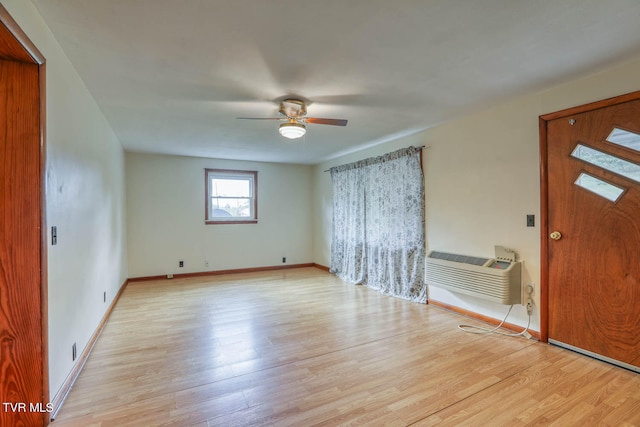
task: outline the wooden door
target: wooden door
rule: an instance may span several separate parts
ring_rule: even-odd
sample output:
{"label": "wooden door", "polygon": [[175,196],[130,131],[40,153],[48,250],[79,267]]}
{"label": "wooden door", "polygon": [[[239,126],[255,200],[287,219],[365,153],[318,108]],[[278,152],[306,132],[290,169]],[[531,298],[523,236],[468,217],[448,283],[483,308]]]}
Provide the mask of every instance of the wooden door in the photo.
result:
{"label": "wooden door", "polygon": [[548,338],[552,342],[640,371],[640,99],[625,102],[561,116],[547,122],[546,139],[548,178],[548,236],[546,240],[548,261]]}
{"label": "wooden door", "polygon": [[41,89],[44,67],[34,60],[32,45],[27,49],[23,42],[26,38],[6,13],[0,6],[0,131],[0,403],[0,426],[33,426],[44,425],[49,421],[48,388],[46,361],[46,322],[45,249],[42,244],[43,201],[42,168],[45,150],[41,144],[43,135],[41,117]]}

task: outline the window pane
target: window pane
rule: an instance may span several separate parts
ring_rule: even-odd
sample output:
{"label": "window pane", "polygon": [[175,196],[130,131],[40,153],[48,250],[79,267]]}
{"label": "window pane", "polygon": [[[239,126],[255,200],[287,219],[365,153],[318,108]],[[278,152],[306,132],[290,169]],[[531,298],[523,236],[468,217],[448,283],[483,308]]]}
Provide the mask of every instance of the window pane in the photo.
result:
{"label": "window pane", "polygon": [[633,180],[640,183],[640,166],[636,164],[588,147],[578,144],[571,155],[574,157],[584,161]]}
{"label": "window pane", "polygon": [[577,180],[576,179],[575,184],[609,200],[614,202],[618,200],[618,199],[625,190],[585,173],[581,173]]}
{"label": "window pane", "polygon": [[251,187],[249,179],[214,178],[211,180],[212,186],[212,196],[217,197],[251,197]]}
{"label": "window pane", "polygon": [[251,200],[244,198],[212,198],[212,217],[238,217],[247,218],[252,217],[251,206]]}
{"label": "window pane", "polygon": [[605,139],[609,142],[620,145],[624,147],[632,149],[640,152],[640,135],[617,128],[614,128],[610,135]]}

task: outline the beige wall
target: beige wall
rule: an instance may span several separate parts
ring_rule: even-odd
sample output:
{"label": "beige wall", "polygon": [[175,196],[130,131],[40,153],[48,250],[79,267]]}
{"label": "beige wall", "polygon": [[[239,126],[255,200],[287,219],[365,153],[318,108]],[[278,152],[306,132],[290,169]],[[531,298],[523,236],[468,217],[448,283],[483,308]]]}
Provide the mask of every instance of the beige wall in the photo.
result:
{"label": "beige wall", "polygon": [[[126,154],[129,273],[134,277],[283,265],[282,258],[286,256],[287,264],[312,263],[311,232],[311,166],[292,165],[132,153]],[[258,224],[204,225],[204,168],[214,168],[258,171]],[[184,261],[184,268],[177,267],[180,260]]]}
{"label": "beige wall", "polygon": [[[71,356],[72,343],[76,342],[78,353],[82,352],[127,276],[125,233],[124,152],[112,130],[81,80],[31,2],[23,0],[2,0],[3,5],[46,58],[47,137],[46,190],[46,210],[48,226],[58,226],[58,245],[48,247],[48,313],[50,396],[54,397],[74,365]],[[103,303],[103,292],[107,293],[107,301]]]}
{"label": "beige wall", "polygon": [[[498,244],[514,249],[524,263],[524,283],[534,283],[536,288],[534,317],[531,328],[539,331],[539,297],[538,286],[540,279],[540,230],[539,153],[538,116],[574,106],[634,91],[640,90],[640,60],[635,60],[600,73],[502,104],[407,137],[317,165],[314,171],[314,210],[319,214],[314,221],[314,262],[328,266],[330,262],[331,220],[331,182],[329,174],[322,172],[329,167],[377,155],[411,145],[425,145],[429,147],[423,152],[426,192],[427,240],[429,250],[451,251],[463,254],[494,257],[494,245]],[[508,307],[431,287],[430,298],[496,318],[502,318]],[[527,321],[526,310],[518,304],[508,320],[514,324],[525,325]],[[526,227],[526,214],[536,214],[536,228]]]}

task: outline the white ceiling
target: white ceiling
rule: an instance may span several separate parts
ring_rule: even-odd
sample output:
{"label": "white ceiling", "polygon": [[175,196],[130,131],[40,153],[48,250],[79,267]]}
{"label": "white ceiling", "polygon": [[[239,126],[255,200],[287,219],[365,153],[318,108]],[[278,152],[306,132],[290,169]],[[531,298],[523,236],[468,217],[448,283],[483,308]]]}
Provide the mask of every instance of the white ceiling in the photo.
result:
{"label": "white ceiling", "polygon": [[[166,0],[32,0],[98,103],[126,150],[231,159],[311,164],[436,125],[497,102],[593,72],[640,53],[640,0]],[[347,127],[309,124],[306,137],[293,143],[277,133],[278,122],[237,120],[238,116],[277,117],[277,102],[290,94],[309,100],[308,116],[349,119]]]}

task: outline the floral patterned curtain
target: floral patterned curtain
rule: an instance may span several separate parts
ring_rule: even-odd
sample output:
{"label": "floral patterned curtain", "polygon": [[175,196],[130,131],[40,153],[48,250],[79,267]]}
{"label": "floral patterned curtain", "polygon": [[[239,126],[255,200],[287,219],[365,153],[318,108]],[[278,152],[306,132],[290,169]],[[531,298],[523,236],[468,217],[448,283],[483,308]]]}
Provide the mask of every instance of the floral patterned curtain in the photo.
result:
{"label": "floral patterned curtain", "polygon": [[410,147],[386,155],[336,167],[330,169],[333,186],[333,230],[331,271],[347,282],[355,284],[363,284],[384,294],[422,303],[426,302],[427,294],[424,278],[425,247],[424,184],[420,163],[421,149]]}

